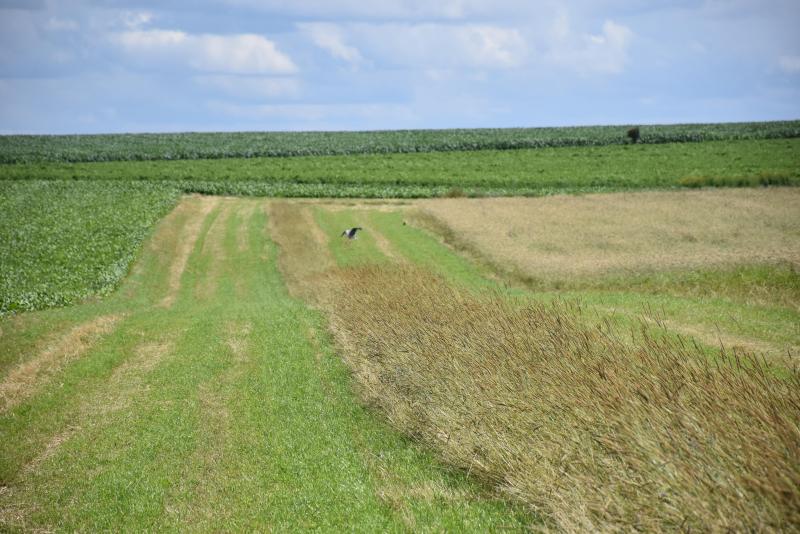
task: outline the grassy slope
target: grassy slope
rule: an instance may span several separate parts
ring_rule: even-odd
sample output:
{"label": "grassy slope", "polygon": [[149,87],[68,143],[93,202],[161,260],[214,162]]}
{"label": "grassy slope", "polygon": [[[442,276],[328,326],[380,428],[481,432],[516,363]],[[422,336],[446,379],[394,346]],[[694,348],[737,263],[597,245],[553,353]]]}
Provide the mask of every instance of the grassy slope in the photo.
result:
{"label": "grassy slope", "polygon": [[[78,325],[92,324],[95,317],[115,317],[114,328],[97,336],[84,353],[32,378],[20,403],[0,415],[0,524],[28,529],[59,527],[68,530],[193,528],[202,530],[306,528],[376,530],[487,530],[522,527],[529,518],[488,497],[461,476],[441,470],[427,454],[392,433],[352,401],[347,372],[328,346],[319,315],[288,296],[275,266],[276,250],[266,234],[267,217],[258,202],[193,199],[162,221],[123,288],[105,301],[5,318],[0,324],[4,382],[23,364],[47,355],[58,360],[58,340]],[[187,261],[181,273],[181,254]]]}
{"label": "grassy slope", "polygon": [[411,197],[443,195],[456,188],[466,194],[514,194],[537,195],[561,192],[628,190],[685,186],[721,185],[800,184],[800,139],[727,141],[652,145],[548,148],[529,150],[275,158],[89,163],[43,163],[0,166],[0,179],[166,180],[179,182],[183,190],[209,193],[281,196],[328,196]]}

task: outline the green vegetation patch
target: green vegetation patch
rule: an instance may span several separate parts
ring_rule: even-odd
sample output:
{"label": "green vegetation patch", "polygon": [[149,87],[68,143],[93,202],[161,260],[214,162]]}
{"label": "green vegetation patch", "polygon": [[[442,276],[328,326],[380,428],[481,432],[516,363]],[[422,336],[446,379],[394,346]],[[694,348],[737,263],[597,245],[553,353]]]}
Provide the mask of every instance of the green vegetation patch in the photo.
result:
{"label": "green vegetation patch", "polygon": [[721,185],[714,181],[686,181],[685,176],[717,177],[729,186],[747,177],[745,185],[800,185],[800,139],[763,140],[716,141],[707,143],[546,148],[535,150],[487,150],[467,152],[330,156],[318,157],[230,159],[181,161],[143,161],[88,163],[39,163],[0,166],[0,179],[66,179],[168,181],[175,182],[183,191],[209,194],[290,197],[334,197],[399,198],[457,196],[545,195],[554,193],[612,191]]}
{"label": "green vegetation patch", "polygon": [[175,188],[161,183],[108,182],[101,184],[83,181],[16,181],[0,183],[0,266],[0,314],[69,304],[91,295],[108,294],[127,272],[141,242],[149,233],[153,225],[175,205],[180,192]]}
{"label": "green vegetation patch", "polygon": [[[0,136],[0,163],[113,161],[239,158],[313,155],[402,153],[464,151],[492,149],[504,150],[526,148],[593,146],[628,143],[627,126],[587,126],[571,127],[480,129],[406,130],[355,132],[253,132],[197,133],[32,136]],[[776,121],[741,123],[659,125],[641,126],[640,143],[692,142],[716,140],[789,138],[800,137],[800,121]]]}

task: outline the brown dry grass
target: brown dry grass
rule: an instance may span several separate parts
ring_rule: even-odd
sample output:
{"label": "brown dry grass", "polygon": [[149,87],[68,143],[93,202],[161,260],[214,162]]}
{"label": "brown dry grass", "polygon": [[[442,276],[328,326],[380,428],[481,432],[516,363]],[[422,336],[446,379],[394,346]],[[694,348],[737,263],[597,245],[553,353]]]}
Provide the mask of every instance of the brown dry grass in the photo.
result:
{"label": "brown dry grass", "polygon": [[22,363],[10,371],[0,385],[0,413],[4,413],[22,402],[35,393],[39,386],[71,361],[78,359],[104,336],[112,331],[116,325],[121,319],[123,315],[106,315],[94,319],[84,324],[78,325],[62,336],[56,339],[41,352],[33,358]]}
{"label": "brown dry grass", "polygon": [[700,352],[644,327],[635,339],[621,339],[607,326],[591,328],[574,305],[540,305],[478,296],[452,288],[436,276],[407,267],[390,269],[384,266],[339,270],[327,280],[325,305],[330,311],[332,329],[365,399],[384,413],[395,426],[436,448],[445,460],[487,480],[540,514],[549,526],[565,531],[628,530],[791,530],[800,523],[800,375],[796,369],[780,377],[765,363],[735,352],[723,361],[711,362]]}
{"label": "brown dry grass", "polygon": [[168,252],[173,259],[169,269],[169,277],[167,293],[160,302],[160,306],[168,308],[174,304],[180,289],[180,282],[190,255],[200,234],[204,220],[218,204],[219,198],[194,196],[183,200],[173,212],[175,217],[185,212],[189,214],[189,220],[181,230],[181,236],[177,243],[177,250]]}
{"label": "brown dry grass", "polygon": [[378,249],[382,254],[394,262],[404,262],[406,259],[397,253],[389,240],[380,232],[375,229],[370,229],[370,234],[373,238]]}
{"label": "brown dry grass", "polygon": [[169,355],[173,353],[175,343],[171,340],[151,340],[143,343],[136,348],[132,356],[115,369],[107,384],[108,391],[93,398],[87,398],[81,408],[81,414],[86,415],[98,414],[104,416],[110,413],[128,408],[132,402],[142,391],[146,375],[152,371]]}
{"label": "brown dry grass", "polygon": [[116,368],[102,390],[84,398],[78,409],[76,417],[68,427],[51,436],[41,452],[22,468],[22,473],[27,475],[38,470],[43,463],[58,452],[62,444],[70,439],[81,430],[83,425],[91,425],[90,421],[101,421],[111,413],[129,407],[131,400],[141,393],[144,376],[155,368],[173,349],[173,341],[164,340],[160,341],[147,341],[137,347],[130,358],[126,360]]}
{"label": "brown dry grass", "polygon": [[419,202],[424,211],[442,222],[479,251],[495,261],[513,265],[525,273],[539,277],[560,278],[595,275],[621,271],[643,271],[715,266],[744,263],[785,261],[800,267],[800,188],[771,188],[668,192],[652,192],[535,198],[445,199]]}
{"label": "brown dry grass", "polygon": [[278,265],[292,295],[300,297],[312,303],[316,298],[316,289],[313,284],[321,274],[333,267],[335,263],[328,248],[328,237],[319,227],[314,219],[312,209],[309,205],[279,201],[268,204],[270,235],[282,251],[278,258]]}

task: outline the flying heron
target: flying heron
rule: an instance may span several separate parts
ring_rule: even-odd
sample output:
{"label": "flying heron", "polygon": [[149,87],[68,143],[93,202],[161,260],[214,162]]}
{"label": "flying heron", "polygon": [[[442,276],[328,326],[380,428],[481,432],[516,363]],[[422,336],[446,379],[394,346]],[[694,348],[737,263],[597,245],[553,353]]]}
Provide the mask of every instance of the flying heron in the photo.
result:
{"label": "flying heron", "polygon": [[364,229],[361,227],[354,227],[344,230],[341,235],[341,236],[345,236],[350,240],[355,239],[357,231],[362,230]]}

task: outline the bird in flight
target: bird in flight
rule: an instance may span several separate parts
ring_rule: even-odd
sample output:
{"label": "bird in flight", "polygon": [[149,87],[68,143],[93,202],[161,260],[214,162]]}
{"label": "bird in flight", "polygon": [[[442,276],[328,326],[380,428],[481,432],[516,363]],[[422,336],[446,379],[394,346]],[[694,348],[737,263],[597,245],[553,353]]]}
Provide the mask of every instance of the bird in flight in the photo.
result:
{"label": "bird in flight", "polygon": [[351,240],[356,238],[356,234],[358,230],[363,230],[363,228],[361,227],[355,227],[344,230],[341,235],[341,236],[345,236],[349,239]]}

